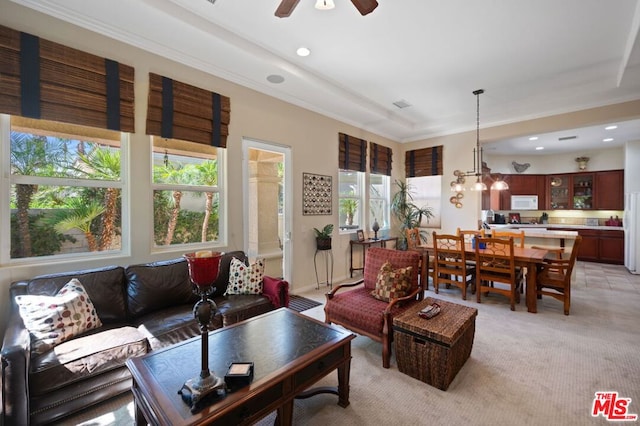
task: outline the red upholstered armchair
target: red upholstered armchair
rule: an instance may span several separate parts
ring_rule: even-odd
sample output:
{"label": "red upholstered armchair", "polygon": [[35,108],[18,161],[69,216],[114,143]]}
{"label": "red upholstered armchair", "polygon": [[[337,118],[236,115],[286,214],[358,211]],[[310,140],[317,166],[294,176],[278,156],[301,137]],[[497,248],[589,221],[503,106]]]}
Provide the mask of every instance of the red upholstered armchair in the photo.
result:
{"label": "red upholstered armchair", "polygon": [[[382,359],[384,368],[389,368],[391,351],[393,317],[401,313],[418,301],[423,299],[424,295],[418,279],[420,254],[414,251],[403,251],[376,247],[366,250],[366,259],[363,279],[352,283],[343,284],[336,287],[326,295],[325,314],[325,322],[339,324],[355,332],[369,337],[382,343]],[[410,280],[411,286],[407,296],[393,299],[387,302],[376,299],[370,294],[375,288],[378,275],[382,266],[386,261],[390,262],[393,269],[412,267]]]}

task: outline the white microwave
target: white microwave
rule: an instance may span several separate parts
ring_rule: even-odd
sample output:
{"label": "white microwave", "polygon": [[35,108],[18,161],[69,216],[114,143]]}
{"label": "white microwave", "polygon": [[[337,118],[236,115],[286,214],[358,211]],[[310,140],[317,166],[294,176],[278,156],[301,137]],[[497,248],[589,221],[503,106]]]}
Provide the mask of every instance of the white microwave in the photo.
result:
{"label": "white microwave", "polygon": [[511,198],[511,210],[538,210],[538,195],[512,195]]}

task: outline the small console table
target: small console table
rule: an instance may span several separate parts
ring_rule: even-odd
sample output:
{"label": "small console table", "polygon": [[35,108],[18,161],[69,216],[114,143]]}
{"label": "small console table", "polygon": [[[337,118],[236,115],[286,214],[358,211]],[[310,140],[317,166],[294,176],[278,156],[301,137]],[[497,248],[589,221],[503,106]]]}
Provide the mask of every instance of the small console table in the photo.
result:
{"label": "small console table", "polygon": [[[397,244],[398,237],[388,237],[386,238],[371,239],[366,239],[362,241],[354,240],[350,240],[350,276],[353,277],[353,271],[364,270],[366,254],[366,249],[373,245],[379,244],[381,247],[386,248],[386,242],[393,241]],[[354,268],[353,263],[353,249],[354,245],[362,247],[362,267],[358,267]]]}

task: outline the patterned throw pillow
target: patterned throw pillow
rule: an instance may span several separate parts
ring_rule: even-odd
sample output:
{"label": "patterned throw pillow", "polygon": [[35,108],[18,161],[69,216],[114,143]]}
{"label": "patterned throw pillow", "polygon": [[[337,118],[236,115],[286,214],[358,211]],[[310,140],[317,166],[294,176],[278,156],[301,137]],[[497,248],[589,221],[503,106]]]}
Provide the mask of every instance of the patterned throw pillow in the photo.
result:
{"label": "patterned throw pillow", "polygon": [[25,325],[32,336],[33,354],[41,354],[59,344],[69,340],[88,330],[103,326],[91,301],[84,288],[78,280],[74,278],[59,290],[55,296],[28,295],[16,296],[16,302],[19,307],[19,311]]}
{"label": "patterned throw pillow", "polygon": [[242,294],[262,294],[262,281],[264,273],[265,264],[264,259],[256,259],[256,262],[248,266],[241,261],[234,257],[230,263],[229,282],[226,290],[225,295]]}
{"label": "patterned throw pillow", "polygon": [[371,293],[372,296],[377,299],[388,302],[392,299],[406,296],[410,292],[411,286],[412,267],[410,266],[405,268],[393,269],[391,264],[388,260],[382,266],[376,280],[376,287]]}

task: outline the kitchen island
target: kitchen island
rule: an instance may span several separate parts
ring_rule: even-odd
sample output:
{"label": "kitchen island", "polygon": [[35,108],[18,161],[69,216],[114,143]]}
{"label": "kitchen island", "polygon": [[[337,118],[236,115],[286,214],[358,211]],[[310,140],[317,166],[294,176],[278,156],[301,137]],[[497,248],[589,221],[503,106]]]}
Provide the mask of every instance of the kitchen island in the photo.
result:
{"label": "kitchen island", "polygon": [[624,264],[624,231],[622,227],[616,226],[599,226],[556,224],[510,224],[506,225],[490,224],[491,229],[521,229],[525,231],[525,245],[532,245],[548,247],[565,247],[565,256],[569,253],[577,235],[582,235],[582,243],[578,255],[578,260],[603,263]]}

